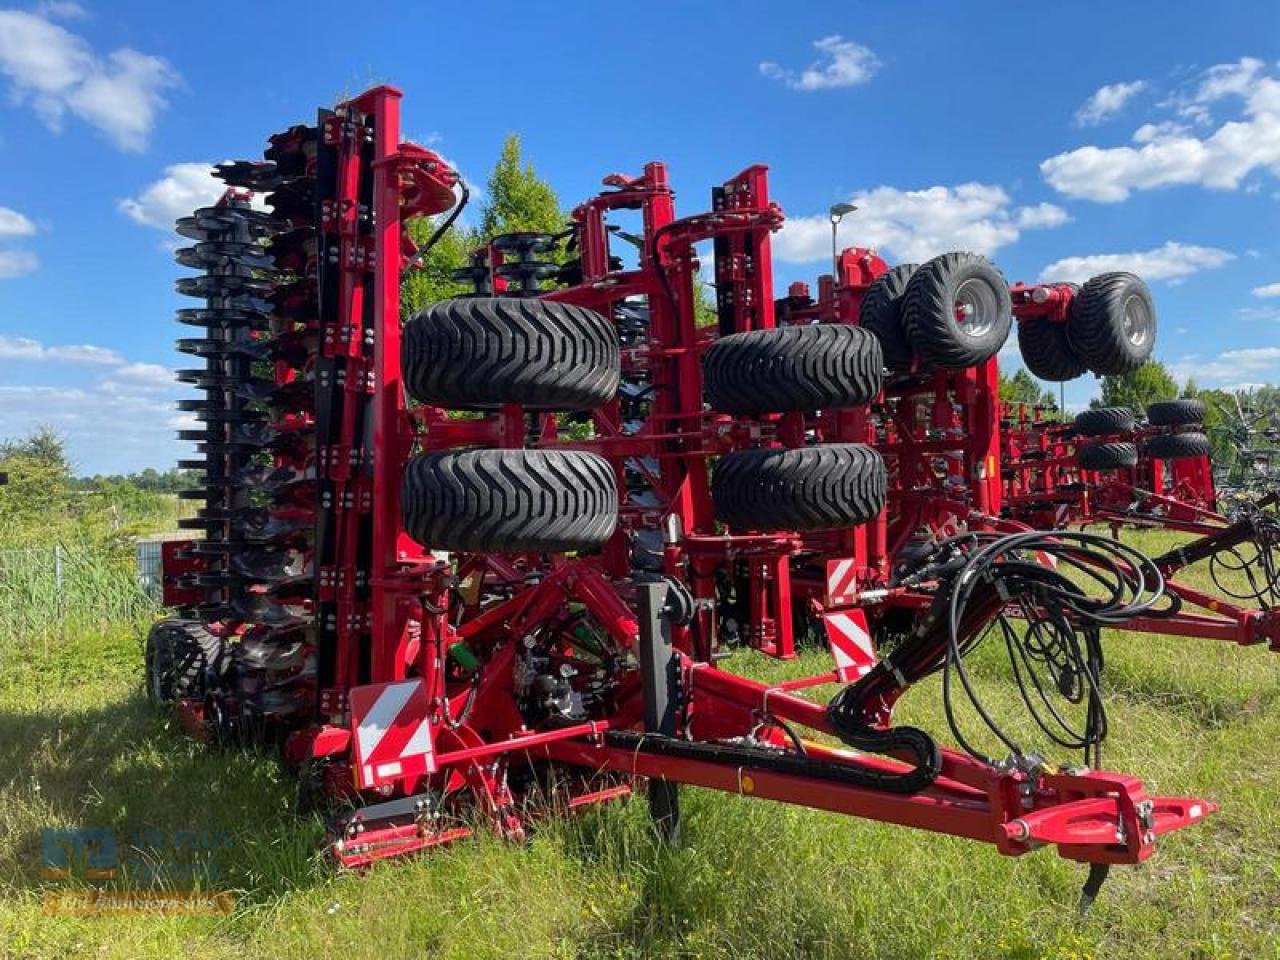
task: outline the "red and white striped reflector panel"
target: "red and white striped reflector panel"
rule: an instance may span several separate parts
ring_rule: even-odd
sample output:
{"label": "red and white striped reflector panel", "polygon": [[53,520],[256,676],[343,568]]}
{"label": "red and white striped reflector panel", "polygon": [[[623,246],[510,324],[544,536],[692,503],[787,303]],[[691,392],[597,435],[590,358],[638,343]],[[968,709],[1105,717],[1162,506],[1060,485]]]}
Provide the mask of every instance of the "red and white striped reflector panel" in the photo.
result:
{"label": "red and white striped reflector panel", "polygon": [[870,671],[877,661],[874,643],[870,634],[865,613],[860,609],[824,613],[823,619],[830,648],[835,662],[837,675],[842,682],[850,682],[858,679]]}
{"label": "red and white striped reflector panel", "polygon": [[826,606],[849,605],[856,601],[857,581],[857,571],[855,560],[851,558],[828,560],[826,568]]}
{"label": "red and white striped reflector panel", "polygon": [[422,680],[413,680],[351,688],[349,695],[352,730],[354,736],[356,777],[358,788],[367,789],[383,785],[404,777],[417,776],[434,772],[436,768],[432,731],[428,718],[428,700]]}

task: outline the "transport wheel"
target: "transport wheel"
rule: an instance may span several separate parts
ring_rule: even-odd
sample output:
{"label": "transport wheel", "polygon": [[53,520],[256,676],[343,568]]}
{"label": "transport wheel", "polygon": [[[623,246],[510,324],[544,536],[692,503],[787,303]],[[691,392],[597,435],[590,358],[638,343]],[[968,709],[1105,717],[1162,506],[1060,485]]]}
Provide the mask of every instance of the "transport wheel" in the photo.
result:
{"label": "transport wheel", "polygon": [[901,264],[890,269],[875,280],[868,289],[861,304],[859,316],[860,326],[873,334],[880,343],[885,367],[894,372],[904,372],[910,369],[913,355],[902,321],[902,299],[910,279],[918,268],[917,264]]}
{"label": "transport wheel", "polygon": [[1204,423],[1206,414],[1205,404],[1199,399],[1179,399],[1150,404],[1146,409],[1147,421],[1154,426],[1173,426],[1196,425]]}
{"label": "transport wheel", "polygon": [[145,649],[145,666],[148,698],[155,704],[168,704],[180,699],[200,699],[226,675],[231,663],[224,638],[211,633],[198,620],[166,619],[154,623],[147,637]]}
{"label": "transport wheel", "polygon": [[1126,442],[1096,442],[1077,448],[1077,462],[1081,469],[1098,471],[1128,468],[1136,465],[1138,458],[1138,451],[1134,444]]}
{"label": "transport wheel", "polygon": [[1012,322],[1011,299],[1004,277],[994,265],[984,258],[973,253],[955,252],[937,257],[920,267],[910,279],[903,301],[903,319],[908,341],[925,361],[944,369],[964,369],[984,362],[996,354],[1007,339]]}
{"label": "transport wheel", "polygon": [[1084,374],[1088,368],[1075,352],[1070,343],[1066,323],[1056,323],[1045,317],[1034,317],[1018,321],[1017,330],[1019,350],[1027,370],[1038,379],[1054,382],[1062,382],[1072,380]]}
{"label": "transport wheel", "polygon": [[706,397],[712,408],[725,413],[750,415],[775,412],[802,411],[853,406],[870,402],[880,392],[883,364],[880,345],[874,335],[858,327],[844,324],[820,324],[751,331],[722,337],[709,348],[703,358]]}
{"label": "transport wheel", "polygon": [[1122,407],[1105,407],[1083,411],[1075,417],[1073,423],[1078,433],[1084,436],[1100,436],[1133,432],[1136,427],[1135,417],[1129,409]]}
{"label": "transport wheel", "polygon": [[504,297],[478,297],[447,300],[431,305],[408,322],[404,329],[402,371],[407,392],[421,402],[461,408],[489,408],[509,402],[544,410],[587,410],[609,401],[617,391],[620,377],[620,352],[617,334],[607,317],[587,308],[532,298]]}
{"label": "transport wheel", "polygon": [[614,472],[606,459],[583,451],[475,450],[424,454],[413,459],[406,468],[402,489],[402,514],[406,530],[416,541],[432,549],[473,552],[582,551],[599,549],[613,533],[617,522],[618,500]]}
{"label": "transport wheel", "polygon": [[1209,456],[1212,448],[1209,438],[1205,434],[1197,432],[1188,432],[1155,436],[1149,439],[1144,448],[1145,454],[1150,458],[1171,460]]}
{"label": "transport wheel", "polygon": [[1156,332],[1156,312],[1149,289],[1139,277],[1125,271],[1097,275],[1086,282],[1072,301],[1068,329],[1074,350],[1096,375],[1123,375],[1134,371],[1149,359],[1154,347]]}
{"label": "transport wheel", "polygon": [[738,530],[771,531],[787,530],[808,531],[842,528],[864,523],[878,515],[885,503],[887,482],[884,462],[876,450],[860,444],[832,444],[793,449],[765,449],[734,452],[720,458],[713,471],[711,488],[717,519]]}

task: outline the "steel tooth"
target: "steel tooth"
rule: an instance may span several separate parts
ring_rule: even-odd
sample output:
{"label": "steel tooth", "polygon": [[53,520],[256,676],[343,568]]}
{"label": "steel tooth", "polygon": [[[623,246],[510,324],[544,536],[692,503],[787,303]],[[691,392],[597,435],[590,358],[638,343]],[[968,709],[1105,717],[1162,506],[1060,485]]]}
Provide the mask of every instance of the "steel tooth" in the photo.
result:
{"label": "steel tooth", "polygon": [[275,287],[270,281],[249,277],[230,275],[200,275],[191,277],[183,277],[176,281],[175,288],[178,293],[187,296],[208,299],[219,298],[257,300],[267,301]]}
{"label": "steel tooth", "polygon": [[231,607],[243,621],[277,626],[306,624],[310,620],[306,609],[297,605],[288,606],[274,603],[263,594],[249,594],[236,597],[231,603]]}
{"label": "steel tooth", "polygon": [[208,461],[203,459],[179,459],[176,465],[178,470],[207,471],[209,467]]}
{"label": "steel tooth", "polygon": [[314,578],[310,573],[297,575],[274,581],[268,584],[266,593],[271,597],[279,602],[285,602],[283,598],[296,597],[301,601],[309,598],[314,585]]}
{"label": "steel tooth", "polygon": [[317,143],[317,130],[314,126],[296,125],[268,138],[269,145],[263,156],[277,164],[277,170],[282,174],[293,176],[304,174],[311,159],[315,156]]}
{"label": "steel tooth", "polygon": [[240,329],[263,330],[269,326],[269,315],[264,312],[256,312],[249,310],[230,308],[182,308],[177,311],[177,320],[186,325],[214,329]]}
{"label": "steel tooth", "polygon": [[220,163],[214,166],[214,175],[230,186],[260,191],[271,189],[282,180],[276,163],[270,160],[239,160]]}
{"label": "steel tooth", "polygon": [[175,378],[177,382],[193,385],[198,389],[213,390],[235,390],[242,385],[248,383],[272,383],[258,378],[247,378],[229,374],[220,373],[202,368],[186,368],[176,371]]}
{"label": "steel tooth", "polygon": [[254,270],[273,270],[274,260],[262,244],[243,242],[211,240],[199,242],[193,246],[178,249],[175,253],[175,260],[181,265],[194,269],[211,270],[239,267]]}
{"label": "steel tooth", "polygon": [[284,637],[291,637],[295,639],[276,641],[256,636],[244,639],[233,647],[233,657],[238,667],[270,672],[294,671],[305,665],[309,650],[300,630],[276,630]]}

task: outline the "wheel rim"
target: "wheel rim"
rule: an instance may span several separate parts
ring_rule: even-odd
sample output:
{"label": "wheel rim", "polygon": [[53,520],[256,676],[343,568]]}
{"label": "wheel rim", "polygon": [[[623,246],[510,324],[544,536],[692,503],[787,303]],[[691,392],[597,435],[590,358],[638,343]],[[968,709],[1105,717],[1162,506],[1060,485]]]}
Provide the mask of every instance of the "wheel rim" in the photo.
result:
{"label": "wheel rim", "polygon": [[1125,302],[1122,323],[1122,329],[1125,337],[1129,343],[1136,347],[1141,347],[1146,343],[1150,335],[1151,323],[1151,311],[1143,298],[1135,294],[1128,297]]}
{"label": "wheel rim", "polygon": [[961,333],[973,339],[983,338],[994,329],[999,319],[999,303],[994,290],[985,281],[978,279],[971,279],[963,282],[956,291],[954,303],[954,314],[957,326]]}

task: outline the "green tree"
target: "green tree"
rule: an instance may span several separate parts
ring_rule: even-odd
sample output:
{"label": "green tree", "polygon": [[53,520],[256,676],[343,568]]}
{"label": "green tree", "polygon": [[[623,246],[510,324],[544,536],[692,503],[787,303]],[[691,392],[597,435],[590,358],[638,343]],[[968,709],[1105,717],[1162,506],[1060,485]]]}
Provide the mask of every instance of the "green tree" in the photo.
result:
{"label": "green tree", "polygon": [[1101,397],[1091,402],[1093,408],[1118,406],[1128,408],[1139,414],[1143,413],[1148,405],[1155,402],[1177,398],[1180,392],[1177,382],[1161,362],[1151,359],[1132,373],[1114,376],[1103,376],[1101,383]]}
{"label": "green tree", "polygon": [[538,176],[531,163],[522,162],[521,140],[518,134],[509,134],[504,142],[500,156],[487,181],[487,199],[481,222],[480,235],[485,241],[499,234],[524,231],[556,233],[563,229],[566,221],[555,192],[549,184]]}
{"label": "green tree", "polygon": [[1046,389],[1024,369],[1019,368],[1012,376],[1007,376],[1001,371],[999,375],[999,398],[1002,402],[1034,404],[1056,407],[1056,400],[1052,391]]}
{"label": "green tree", "polygon": [[63,518],[70,507],[72,474],[63,439],[49,427],[43,425],[23,439],[0,441],[0,471],[8,475],[8,483],[0,489],[0,521],[45,519],[51,521]]}
{"label": "green tree", "polygon": [[[467,264],[471,252],[482,243],[474,230],[455,223],[406,275],[401,292],[401,316],[407,319],[432,303],[466,292],[471,289],[470,285],[452,280],[453,272]],[[409,222],[407,231],[417,245],[426,244],[445,215],[432,218],[419,218]]]}

